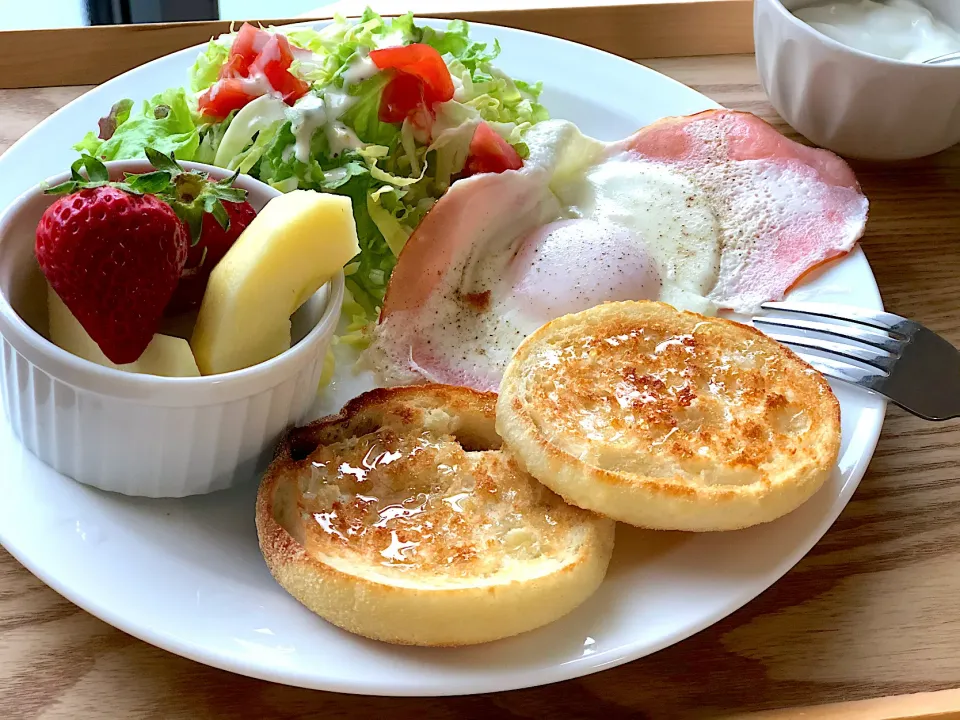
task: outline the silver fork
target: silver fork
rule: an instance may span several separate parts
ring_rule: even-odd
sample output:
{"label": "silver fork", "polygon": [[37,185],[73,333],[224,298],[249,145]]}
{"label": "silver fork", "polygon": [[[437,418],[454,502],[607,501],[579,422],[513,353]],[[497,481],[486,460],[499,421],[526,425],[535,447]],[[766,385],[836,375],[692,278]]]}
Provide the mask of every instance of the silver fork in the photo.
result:
{"label": "silver fork", "polygon": [[751,321],[771,337],[795,349],[801,357],[826,376],[881,394],[908,412],[928,420],[944,420],[960,417],[960,352],[944,338],[917,322],[889,313],[823,303],[792,302],[767,302],[762,307],[777,314],[757,316]]}

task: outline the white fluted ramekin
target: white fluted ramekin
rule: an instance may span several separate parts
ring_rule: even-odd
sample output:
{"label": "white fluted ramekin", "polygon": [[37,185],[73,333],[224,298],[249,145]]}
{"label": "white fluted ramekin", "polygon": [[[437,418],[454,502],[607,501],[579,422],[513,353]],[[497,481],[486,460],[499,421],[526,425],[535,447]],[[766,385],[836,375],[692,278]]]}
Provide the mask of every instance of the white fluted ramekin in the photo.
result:
{"label": "white fluted ramekin", "polygon": [[[0,217],[0,376],[4,409],[15,433],[27,448],[59,472],[91,486],[134,496],[179,497],[212,492],[255,477],[271,456],[280,434],[291,425],[301,421],[315,398],[327,348],[335,331],[343,296],[344,280],[341,274],[321,288],[294,316],[294,346],[283,354],[251,368],[213,376],[194,378],[170,378],[128,373],[92,363],[64,351],[46,339],[46,285],[34,256],[35,228],[44,210],[55,200],[36,187],[18,198]],[[280,192],[248,176],[240,176],[235,183],[248,191],[248,199],[257,211]],[[148,170],[143,162],[108,162],[111,177]],[[184,167],[203,169],[218,179],[228,174],[220,168],[184,162]],[[48,180],[52,185],[67,179],[65,175]]]}
{"label": "white fluted ramekin", "polygon": [[[816,144],[848,157],[873,160],[901,160],[925,156],[942,150],[960,141],[960,65],[924,65],[888,59],[850,48],[827,37],[791,14],[792,10],[811,4],[811,0],[754,0],[754,28],[756,59],[761,83],[777,112],[796,130]],[[960,30],[960,3],[950,0],[920,0],[946,22]]]}

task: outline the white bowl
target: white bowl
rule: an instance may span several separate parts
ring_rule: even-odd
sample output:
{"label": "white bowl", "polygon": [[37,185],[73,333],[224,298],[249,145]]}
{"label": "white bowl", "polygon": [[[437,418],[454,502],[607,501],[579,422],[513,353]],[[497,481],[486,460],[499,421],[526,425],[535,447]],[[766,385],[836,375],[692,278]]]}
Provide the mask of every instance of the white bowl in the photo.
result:
{"label": "white bowl", "polygon": [[[129,373],[88,362],[61,349],[46,339],[46,284],[34,256],[35,228],[43,212],[57,198],[44,195],[38,186],[19,197],[0,217],[0,378],[4,407],[14,431],[26,447],[54,469],[87,485],[131,495],[155,497],[178,497],[212,492],[255,477],[271,456],[278,437],[289,426],[302,420],[315,398],[324,361],[339,315],[345,286],[342,273],[317,291],[293,317],[294,346],[288,351],[257,366],[225,374],[196,378],[169,378]],[[241,175],[234,184],[248,190],[248,199],[257,211],[280,192],[250,177]],[[107,162],[112,177],[148,169],[142,161]],[[222,168],[183,162],[184,168],[205,170],[218,179],[229,174]],[[52,185],[68,178],[66,174],[48,180]]]}
{"label": "white bowl", "polygon": [[[761,83],[777,112],[796,130],[816,144],[852,158],[876,160],[901,160],[925,156],[942,150],[960,141],[960,65],[925,65],[888,59],[847,47],[822,34],[794,16],[790,11],[816,3],[811,0],[755,0],[754,29],[757,64]],[[921,0],[923,4],[950,26],[960,29],[960,3],[955,0]]]}

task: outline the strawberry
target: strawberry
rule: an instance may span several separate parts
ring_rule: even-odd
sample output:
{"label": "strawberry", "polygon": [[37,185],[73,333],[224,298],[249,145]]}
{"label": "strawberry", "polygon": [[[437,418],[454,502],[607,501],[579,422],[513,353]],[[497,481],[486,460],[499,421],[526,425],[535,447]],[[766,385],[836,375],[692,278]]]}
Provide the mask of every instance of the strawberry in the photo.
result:
{"label": "strawberry", "polygon": [[224,201],[223,205],[229,219],[228,228],[223,228],[209,213],[203,217],[199,240],[189,250],[187,261],[178,286],[166,310],[166,315],[174,315],[199,307],[211,273],[216,264],[224,257],[229,249],[255,216],[255,212],[248,202],[234,202]]}
{"label": "strawberry", "polygon": [[112,363],[123,364],[137,360],[156,333],[165,309],[178,286],[192,243],[197,246],[205,217],[211,217],[227,231],[231,221],[222,201],[242,202],[246,192],[231,187],[233,178],[217,182],[208,181],[205,173],[185,172],[173,159],[149,148],[145,151],[155,171],[139,175],[127,174],[122,182],[110,182],[107,168],[92,156],[83,156],[72,166],[72,179],[45,192],[66,195],[46,210],[37,227],[35,251],[38,263],[51,286]]}
{"label": "strawberry", "polygon": [[175,289],[187,257],[188,239],[186,229],[171,207],[153,195],[136,195],[108,185],[82,189],[58,200],[43,214],[37,229],[35,250],[40,267],[53,289],[108,358],[116,364],[130,363],[138,359],[153,337],[168,301]]}

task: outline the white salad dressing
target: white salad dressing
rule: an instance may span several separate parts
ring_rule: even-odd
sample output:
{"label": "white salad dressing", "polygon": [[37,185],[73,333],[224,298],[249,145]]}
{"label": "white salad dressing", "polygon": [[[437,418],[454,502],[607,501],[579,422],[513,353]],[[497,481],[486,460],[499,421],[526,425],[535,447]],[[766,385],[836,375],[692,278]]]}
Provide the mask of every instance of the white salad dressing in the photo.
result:
{"label": "white salad dressing", "polygon": [[343,123],[338,121],[335,121],[328,124],[325,128],[326,134],[332,155],[338,155],[348,150],[356,150],[364,147],[364,143],[362,143],[353,131]]}
{"label": "white salad dressing", "polygon": [[453,100],[459,102],[463,102],[466,96],[466,92],[462,78],[451,72],[451,78],[454,88]]}
{"label": "white salad dressing", "polygon": [[[379,70],[366,54],[355,58],[342,73],[343,86],[340,90],[331,85],[323,90],[323,119],[318,115],[309,136],[305,140],[307,152],[313,131],[322,126],[327,137],[331,153],[337,155],[346,151],[359,149],[365,146],[350,128],[340,121],[340,117],[356,102],[357,98],[349,94],[350,87],[375,75]],[[298,160],[300,156],[298,148]]]}
{"label": "white salad dressing", "polygon": [[347,177],[348,173],[346,169],[342,167],[336,168],[324,172],[324,178],[327,183],[333,183],[344,179]]}
{"label": "white salad dressing", "polygon": [[291,109],[291,130],[295,137],[295,142],[293,152],[298,161],[306,163],[310,158],[311,141],[316,130],[327,124],[327,114],[324,100],[313,93],[309,93],[297,101]]}
{"label": "white salad dressing", "polygon": [[260,96],[269,94],[278,95],[267,78],[263,73],[258,73],[247,77],[243,77],[237,78],[245,92],[250,95]]}
{"label": "white salad dressing", "polygon": [[346,91],[348,86],[344,85],[344,90],[338,90],[330,86],[324,90],[324,99],[327,109],[327,122],[324,128],[332,154],[339,154],[347,150],[353,150],[362,148],[363,144],[352,130],[338,119],[356,102],[356,97],[350,96]]}
{"label": "white salad dressing", "polygon": [[829,2],[798,9],[792,12],[795,16],[823,34],[849,47],[883,57],[910,62],[919,62],[952,52],[960,51],[960,34],[937,18],[925,7],[914,0],[844,0],[837,2]]}
{"label": "white salad dressing", "polygon": [[345,87],[361,82],[377,74],[379,70],[374,62],[370,59],[367,54],[352,61],[350,65],[345,69],[341,75]]}
{"label": "white salad dressing", "polygon": [[385,35],[380,36],[374,40],[377,49],[401,46],[405,44],[405,37],[402,31],[397,30]]}

